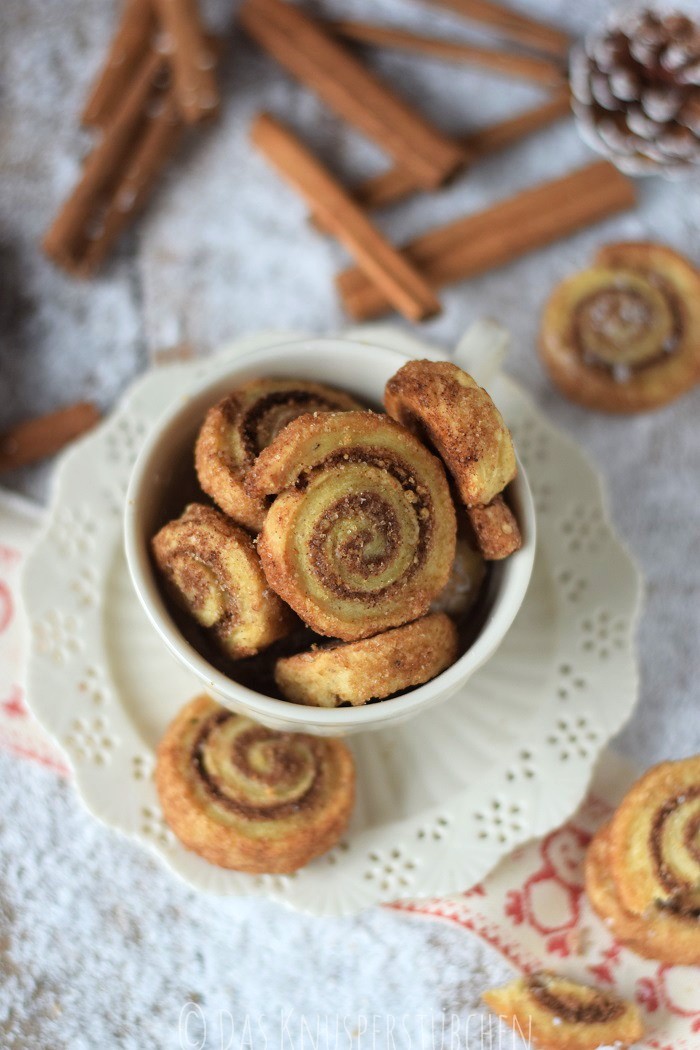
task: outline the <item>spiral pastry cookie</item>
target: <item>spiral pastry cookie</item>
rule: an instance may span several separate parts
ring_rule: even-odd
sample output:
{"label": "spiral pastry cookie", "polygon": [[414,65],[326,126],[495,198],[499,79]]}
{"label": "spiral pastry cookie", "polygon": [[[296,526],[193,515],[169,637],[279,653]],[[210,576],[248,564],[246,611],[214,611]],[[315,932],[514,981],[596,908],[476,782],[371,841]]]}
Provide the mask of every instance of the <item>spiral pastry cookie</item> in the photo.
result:
{"label": "spiral pastry cookie", "polygon": [[517,467],[512,439],[500,413],[487,393],[468,374],[452,363],[417,360],[408,362],[386,384],[384,400],[388,414],[428,441],[438,453],[452,476],[462,501],[468,507],[489,504],[517,474]]}
{"label": "spiral pastry cookie", "polygon": [[345,704],[359,706],[373,699],[382,699],[400,691],[423,684],[433,678],[454,662],[457,654],[457,631],[449,617],[442,613],[434,613],[414,622],[356,642],[332,645],[278,660],[274,677],[284,696],[293,701],[310,706],[335,707]]}
{"label": "spiral pastry cookie", "polygon": [[620,899],[627,910],[642,916],[659,902],[665,902],[669,908],[700,887],[700,755],[677,762],[665,762],[649,770],[630,790],[617,810],[611,823],[609,837],[611,869]]}
{"label": "spiral pastry cookie", "polygon": [[639,955],[673,965],[700,965],[700,890],[681,892],[665,901],[657,902],[641,916],[628,911],[621,902],[610,868],[609,826],[605,826],[596,833],[586,853],[585,878],[587,895],[593,908],[615,937]]}
{"label": "spiral pastry cookie", "polygon": [[520,978],[503,987],[486,991],[482,997],[487,1006],[496,1014],[509,1023],[522,1037],[543,1050],[595,1050],[602,1046],[628,1047],[643,1036],[643,1028],[636,1006],[607,991],[603,991],[547,971],[540,971]]}
{"label": "spiral pastry cookie", "polygon": [[207,696],[199,696],[184,707],[171,724],[158,748],[155,781],[166,821],[183,845],[217,866],[252,873],[292,873],[332,847],[345,830],[354,804],[355,772],[349,749],[339,740],[276,732],[221,707]]}
{"label": "spiral pastry cookie", "polygon": [[386,384],[384,401],[387,412],[435,448],[451,475],[460,497],[466,508],[481,554],[488,560],[500,560],[515,552],[522,544],[517,520],[500,493],[518,472],[511,435],[493,401],[471,376],[450,362],[409,361]]}
{"label": "spiral pastry cookie", "polygon": [[188,612],[214,639],[222,651],[234,659],[252,656],[286,634],[297,621],[292,613],[268,587],[253,541],[247,533],[213,508],[198,504],[190,504],[180,518],[166,524],[152,540],[152,550],[156,564],[177,604]]}
{"label": "spiral pastry cookie", "polygon": [[349,395],[317,383],[283,379],[261,379],[249,382],[236,389],[208,412],[195,445],[195,466],[201,487],[227,515],[250,530],[257,532],[262,526],[267,508],[264,501],[248,494],[243,483],[243,477],[255,458],[291,420],[303,413],[357,409],[362,407]]}
{"label": "spiral pastry cookie", "polygon": [[646,243],[620,243],[601,248],[592,268],[571,276],[556,287],[545,308],[541,324],[540,347],[542,360],[556,385],[570,399],[588,407],[610,412],[629,413],[652,409],[673,400],[700,381],[700,273],[689,261],[668,247]]}
{"label": "spiral pastry cookie", "polygon": [[456,518],[443,466],[411,433],[390,418],[366,411],[302,416],[288,425],[258,459],[246,479],[255,496],[280,493],[268,512],[257,546],[266,576],[275,591],[318,633],[348,641],[358,640],[421,617],[447,582],[455,553]]}

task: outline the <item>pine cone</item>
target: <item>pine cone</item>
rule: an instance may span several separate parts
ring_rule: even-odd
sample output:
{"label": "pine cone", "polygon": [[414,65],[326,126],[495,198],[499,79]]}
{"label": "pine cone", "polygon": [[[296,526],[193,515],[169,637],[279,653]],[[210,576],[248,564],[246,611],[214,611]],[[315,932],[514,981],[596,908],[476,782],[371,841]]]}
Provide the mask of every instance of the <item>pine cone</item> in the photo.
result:
{"label": "pine cone", "polygon": [[629,175],[660,173],[673,176],[691,174],[700,164],[700,24],[679,13],[659,14],[649,9],[632,13],[620,12],[609,19],[606,29],[592,36],[572,54],[570,74],[573,106],[581,133],[586,142]]}

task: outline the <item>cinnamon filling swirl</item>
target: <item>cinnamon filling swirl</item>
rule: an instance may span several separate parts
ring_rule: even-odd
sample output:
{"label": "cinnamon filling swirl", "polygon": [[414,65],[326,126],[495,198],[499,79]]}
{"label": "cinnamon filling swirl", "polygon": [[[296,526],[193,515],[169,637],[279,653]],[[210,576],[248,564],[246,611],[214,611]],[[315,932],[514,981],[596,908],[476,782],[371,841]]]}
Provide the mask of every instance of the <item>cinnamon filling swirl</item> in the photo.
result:
{"label": "cinnamon filling swirl", "polygon": [[638,1011],[635,1005],[607,991],[603,991],[548,971],[542,971],[518,979],[502,987],[486,991],[482,997],[491,1010],[512,1025],[520,1033],[528,1029],[532,1044],[545,1050],[566,1050],[603,1046],[629,1047],[640,1039],[644,1031]]}
{"label": "cinnamon filling swirl", "polygon": [[646,772],[627,793],[610,824],[609,841],[609,855],[616,890],[626,910],[643,918],[654,914],[667,903],[672,911],[675,905],[684,903],[692,907],[697,888],[700,884],[700,755],[679,761],[662,763]]}
{"label": "cinnamon filling swirl", "polygon": [[347,826],[354,802],[355,775],[352,755],[342,741],[276,732],[223,708],[206,695],[190,701],[173,720],[158,748],[155,781],[166,822],[184,845],[215,865],[252,873],[291,873],[334,845]]}
{"label": "cinnamon filling swirl", "polygon": [[613,1021],[622,1016],[625,1011],[625,1005],[618,999],[600,990],[574,984],[563,979],[553,978],[549,975],[538,973],[526,978],[527,987],[536,1001],[555,1016],[568,1023],[575,1024],[593,1024]]}
{"label": "cinnamon filling swirl", "polygon": [[248,410],[241,412],[234,399],[225,404],[225,413],[230,425],[239,427],[242,441],[249,466],[258,454],[272,442],[286,425],[301,414],[323,411],[342,411],[348,408],[348,399],[342,396],[334,397],[330,390],[326,396],[319,396],[318,392],[302,389],[293,389],[273,392],[258,398]]}
{"label": "cinnamon filling swirl", "polygon": [[[690,886],[682,886],[655,898],[640,912],[631,911],[621,898],[629,883],[620,883],[617,879],[627,871],[612,863],[615,857],[611,843],[611,829],[617,819],[615,814],[610,824],[602,826],[596,833],[587,851],[585,867],[586,890],[591,905],[618,941],[627,945],[638,955],[672,965],[693,966],[700,964],[700,881]],[[658,873],[650,892],[663,893],[665,888],[658,880]],[[626,877],[636,878],[636,874],[627,873]]]}
{"label": "cinnamon filling swirl", "polygon": [[574,312],[572,320],[573,337],[582,359],[591,366],[608,370],[617,381],[625,381],[634,371],[654,366],[678,349],[682,334],[682,317],[678,302],[669,285],[657,275],[650,273],[615,271],[604,271],[607,275],[606,284],[581,300]]}
{"label": "cinnamon filling swirl", "polygon": [[543,312],[540,339],[540,355],[554,382],[571,400],[602,411],[630,413],[656,408],[675,399],[700,381],[700,271],[688,259],[664,245],[632,242],[603,246],[598,252],[593,266],[567,278],[555,288]]}
{"label": "cinnamon filling swirl", "polygon": [[151,541],[154,560],[169,593],[177,604],[204,630],[212,635],[221,650],[229,657],[235,659],[253,656],[287,634],[294,623],[294,617],[267,585],[251,536],[213,508],[199,504],[190,504],[179,518],[167,523]]}
{"label": "cinnamon filling swirl", "polygon": [[446,583],[454,557],[456,522],[446,478],[440,463],[409,432],[389,418],[369,412],[302,416],[289,425],[258,459],[250,475],[256,494],[281,493],[271,506],[258,545],[266,576],[277,593],[317,632],[350,642],[415,619],[427,612],[430,602]]}
{"label": "cinnamon filling swirl", "polygon": [[[252,724],[241,732],[235,732],[240,717],[228,711],[221,711],[204,722],[193,744],[192,763],[194,771],[202,786],[220,805],[242,817],[266,820],[274,820],[299,812],[306,806],[312,805],[323,789],[323,766],[318,764],[313,739],[299,735],[291,746],[289,739],[262,726]],[[257,796],[254,803],[246,797],[245,790]]]}
{"label": "cinnamon filling swirl", "polygon": [[195,448],[195,466],[201,487],[228,516],[251,531],[258,532],[262,526],[267,508],[265,500],[246,491],[245,476],[255,459],[289,423],[303,413],[353,410],[361,407],[351,396],[321,384],[290,379],[262,379],[243,384],[209,410],[199,433]]}
{"label": "cinnamon filling swirl", "polygon": [[[683,809],[700,799],[700,786],[684,790],[683,794],[667,801],[656,813],[652,822],[649,843],[649,848],[654,861],[659,881],[670,893],[676,893],[680,890],[688,889],[695,880],[682,879],[673,855],[674,851],[668,848],[667,838],[678,838],[686,854],[695,864],[700,873],[700,812],[690,815],[686,821],[683,817]],[[675,820],[681,822],[681,828],[670,828],[669,823]]]}
{"label": "cinnamon filling swirl", "polygon": [[[369,581],[372,577],[384,572],[392,564],[400,543],[400,525],[390,506],[383,502],[377,494],[370,492],[360,492],[341,497],[325,511],[319,520],[310,541],[310,560],[318,577],[334,592],[349,597],[364,597],[366,592],[349,588],[339,572],[340,565],[352,577],[360,576]],[[349,519],[354,522],[351,531],[342,525]],[[380,598],[386,588],[374,593]]]}

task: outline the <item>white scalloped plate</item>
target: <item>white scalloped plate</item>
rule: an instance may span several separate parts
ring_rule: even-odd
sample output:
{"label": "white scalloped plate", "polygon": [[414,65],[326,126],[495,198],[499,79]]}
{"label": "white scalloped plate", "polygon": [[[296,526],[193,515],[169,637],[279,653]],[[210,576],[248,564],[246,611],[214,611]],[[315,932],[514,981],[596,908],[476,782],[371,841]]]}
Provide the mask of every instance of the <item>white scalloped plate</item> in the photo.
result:
{"label": "white scalloped plate", "polygon": [[[155,746],[172,716],[200,687],[162,646],[131,589],[122,548],[122,511],[128,477],[143,435],[167,405],[221,361],[216,359],[164,367],[138,380],[106,423],[73,447],[60,463],[46,529],[27,562],[23,590],[31,630],[27,698],[36,716],[66,752],[74,768],[78,791],[96,817],[155,850],[184,880],[201,889],[231,895],[261,894],[314,914],[347,914],[379,902],[457,892],[479,881],[513,847],[562,823],[582,798],[600,750],[631,714],[637,694],[634,636],[641,595],[640,576],[607,520],[600,478],[572,442],[547,422],[513,381],[500,374],[490,387],[514,434],[534,492],[538,514],[538,545],[533,580],[521,611],[497,654],[450,700],[403,725],[350,739],[358,767],[358,803],[346,841],[292,877],[255,877],[218,869],[181,847],[164,824],[152,778]],[[409,356],[445,356],[391,328],[352,329],[351,337],[394,347]],[[229,356],[301,336],[297,333],[269,333],[237,341],[223,352]]]}

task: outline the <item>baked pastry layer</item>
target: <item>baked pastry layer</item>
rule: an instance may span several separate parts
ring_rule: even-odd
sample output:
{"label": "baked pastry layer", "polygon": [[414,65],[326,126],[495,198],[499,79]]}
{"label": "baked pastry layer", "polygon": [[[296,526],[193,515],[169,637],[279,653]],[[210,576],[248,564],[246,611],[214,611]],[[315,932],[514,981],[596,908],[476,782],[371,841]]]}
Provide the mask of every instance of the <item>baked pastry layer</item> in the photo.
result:
{"label": "baked pastry layer", "polygon": [[385,389],[384,402],[388,414],[428,441],[441,457],[453,479],[462,501],[467,507],[489,504],[516,475],[517,467],[511,435],[492,399],[474,380],[470,375],[452,363],[419,360],[408,362],[389,380]]}
{"label": "baked pastry layer", "polygon": [[567,278],[556,287],[544,309],[540,334],[540,354],[552,379],[568,398],[585,406],[610,412],[630,413],[656,408],[680,396],[700,381],[700,272],[690,261],[666,246],[642,242],[613,244],[600,249],[591,268]]}
{"label": "baked pastry layer", "polygon": [[355,776],[353,759],[347,746],[339,740],[276,732],[223,708],[207,696],[199,696],[186,705],[172,722],[158,748],[155,781],[166,821],[181,843],[215,865],[251,873],[291,873],[332,847],[345,830],[354,804]]}
{"label": "baked pastry layer", "polygon": [[368,411],[302,416],[287,426],[259,457],[247,478],[250,489],[259,495],[279,493],[269,510],[257,547],[270,585],[317,633],[351,642],[422,617],[447,582],[455,555],[456,518],[443,465],[411,433],[391,419]]}
{"label": "baked pastry layer", "polygon": [[695,890],[684,899],[682,894],[665,902],[657,901],[641,916],[628,911],[622,902],[611,870],[608,824],[597,831],[587,851],[585,870],[586,892],[593,908],[615,937],[638,955],[674,965],[700,965],[700,901]]}
{"label": "baked pastry layer", "polygon": [[265,501],[248,494],[243,483],[245,474],[257,456],[291,420],[304,413],[357,409],[363,407],[350,395],[321,384],[297,379],[256,379],[238,387],[208,412],[197,439],[195,450],[195,465],[201,487],[228,516],[251,531],[258,532],[262,526],[267,508]]}
{"label": "baked pastry layer", "polygon": [[455,661],[457,650],[457,631],[450,618],[443,613],[432,613],[414,622],[359,641],[322,647],[276,661],[275,679],[283,694],[290,700],[310,706],[335,707],[345,704],[359,706],[373,699],[382,699],[400,691],[428,682]]}
{"label": "baked pastry layer", "polygon": [[674,900],[700,889],[700,755],[685,760],[662,763],[652,768],[635,783],[623,800],[611,821],[609,833],[610,864],[618,894],[626,909],[638,915],[644,915],[661,901],[670,906]]}
{"label": "baked pastry layer", "polygon": [[526,1041],[543,1050],[595,1050],[602,1046],[630,1046],[643,1036],[643,1027],[636,1007],[607,991],[603,991],[547,971],[540,971],[520,978],[503,987],[485,992],[482,998],[491,1010],[509,1023]]}
{"label": "baked pastry layer", "polygon": [[268,586],[252,539],[246,532],[217,510],[201,504],[190,504],[180,517],[163,526],[152,540],[152,549],[155,562],[173,598],[214,640],[220,649],[230,658],[237,659],[254,655],[288,633],[296,621],[291,611]]}

